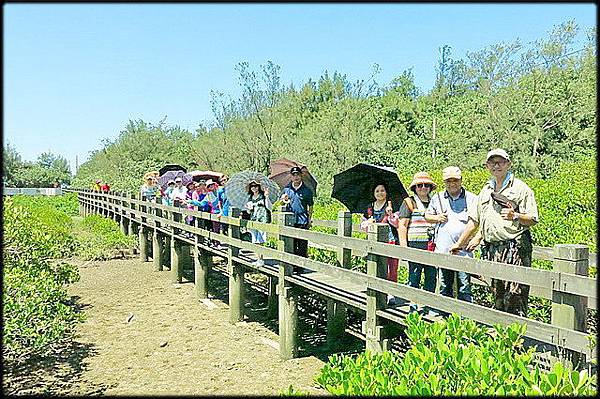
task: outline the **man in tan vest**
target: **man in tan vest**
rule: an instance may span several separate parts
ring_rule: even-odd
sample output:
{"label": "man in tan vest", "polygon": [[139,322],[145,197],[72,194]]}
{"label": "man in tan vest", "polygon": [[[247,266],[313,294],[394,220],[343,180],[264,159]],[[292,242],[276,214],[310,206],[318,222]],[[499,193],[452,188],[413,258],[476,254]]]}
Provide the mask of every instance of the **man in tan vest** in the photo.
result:
{"label": "man in tan vest", "polygon": [[[531,266],[532,242],[529,228],[538,222],[538,211],[533,192],[523,181],[514,177],[510,171],[511,164],[509,155],[502,149],[495,149],[487,152],[486,165],[492,177],[479,194],[477,205],[468,212],[469,220],[464,231],[456,243],[450,247],[450,253],[456,253],[460,250],[472,251],[483,240],[481,251],[482,259],[529,267]],[[529,285],[492,279],[492,290],[495,295],[495,308],[504,311],[526,317],[529,291]],[[469,239],[479,226],[479,231],[469,242]]]}

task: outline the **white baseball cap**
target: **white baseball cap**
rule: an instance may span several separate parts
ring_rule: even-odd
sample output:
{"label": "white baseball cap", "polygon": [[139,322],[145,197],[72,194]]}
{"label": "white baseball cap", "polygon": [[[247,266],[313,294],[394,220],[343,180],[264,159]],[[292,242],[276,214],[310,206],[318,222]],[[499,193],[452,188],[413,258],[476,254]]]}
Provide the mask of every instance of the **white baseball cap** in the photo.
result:
{"label": "white baseball cap", "polygon": [[496,148],[488,152],[486,159],[486,163],[490,158],[494,156],[499,156],[507,160],[508,161],[510,161],[510,158],[506,151],[500,148]]}
{"label": "white baseball cap", "polygon": [[462,178],[461,172],[460,168],[459,168],[455,166],[449,166],[442,171],[442,179],[445,180],[453,178],[460,179]]}

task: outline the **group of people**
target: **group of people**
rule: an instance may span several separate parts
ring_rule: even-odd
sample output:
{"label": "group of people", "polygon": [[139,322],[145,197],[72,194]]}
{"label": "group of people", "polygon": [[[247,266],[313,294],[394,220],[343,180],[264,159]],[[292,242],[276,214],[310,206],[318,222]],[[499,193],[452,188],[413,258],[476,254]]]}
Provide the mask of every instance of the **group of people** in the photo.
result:
{"label": "group of people", "polygon": [[[374,183],[373,196],[374,200],[362,217],[361,228],[366,231],[370,223],[387,223],[389,227],[388,242],[397,245],[459,256],[473,257],[473,250],[481,244],[481,259],[531,267],[532,243],[529,228],[538,222],[538,212],[533,191],[510,171],[511,159],[504,149],[495,149],[488,152],[485,164],[492,177],[477,195],[464,189],[460,167],[450,166],[441,171],[445,190],[432,194],[438,187],[427,172],[417,172],[408,188],[413,193],[405,198],[398,210],[393,209],[387,195],[389,189],[383,184]],[[517,283],[492,279],[491,288],[495,297],[495,308],[526,317],[529,286]],[[440,294],[454,297],[454,280],[457,279],[457,299],[473,302],[469,273],[441,268]],[[436,288],[438,272],[436,267],[409,261],[408,286],[420,288],[423,276],[423,289],[434,293]],[[398,260],[389,258],[387,279],[397,281]],[[389,301],[393,303],[396,299],[390,296]]]}
{"label": "group of people", "polygon": [[[191,181],[186,185],[183,184],[183,180],[180,176],[168,181],[165,189],[159,183],[159,177],[157,172],[147,172],[143,178],[144,182],[140,188],[140,195],[143,201],[155,201],[159,197],[162,203],[168,205],[181,208],[185,208],[225,216],[229,216],[229,202],[225,193],[224,187],[228,180],[228,176],[223,174],[217,182],[211,179],[195,181]],[[227,233],[227,225],[213,221],[201,220],[202,227],[208,228],[217,233]],[[217,240],[212,240],[211,244],[218,249],[223,249],[223,247]],[[192,225],[194,222],[194,217],[186,216],[185,223]]]}
{"label": "group of people", "polygon": [[[373,200],[362,216],[361,229],[366,231],[371,223],[388,223],[388,243],[440,253],[469,257],[473,257],[473,250],[481,244],[481,258],[489,260],[531,267],[532,243],[529,228],[538,221],[538,212],[533,191],[510,171],[511,161],[506,151],[498,148],[488,152],[485,165],[492,176],[477,196],[463,187],[462,172],[458,166],[448,166],[442,172],[444,190],[433,193],[438,186],[426,171],[417,172],[409,186],[410,195],[404,199],[398,209],[394,209],[388,196],[389,188],[383,183],[373,182]],[[158,183],[158,173],[147,173],[139,192],[145,201],[161,198],[165,204],[229,216],[229,203],[224,187],[228,180],[226,175],[215,181],[209,179],[183,185],[181,176],[169,182],[164,191]],[[280,200],[294,217],[293,227],[307,229],[311,228],[314,193],[302,180],[302,168],[295,166],[290,169],[290,183],[283,188]],[[495,297],[495,308],[526,317],[529,286],[492,278],[491,287]],[[243,218],[266,223],[270,222],[272,207],[268,189],[255,180],[247,183],[248,200],[242,214]],[[473,302],[470,273],[442,268],[440,275],[440,291],[442,295],[453,297],[455,278],[457,285],[457,299]],[[435,292],[438,273],[437,267],[408,261],[408,286]],[[398,259],[388,258],[387,279],[398,282]],[[294,254],[308,258],[308,240],[294,239]],[[249,241],[258,244],[266,243],[265,233],[257,230],[249,230]],[[225,234],[227,226],[204,220],[204,227]],[[188,217],[186,223],[193,224],[193,218]],[[394,303],[396,298],[390,297],[389,302]]]}
{"label": "group of people", "polygon": [[100,192],[108,193],[110,190],[110,186],[109,184],[105,182],[103,183],[101,179],[95,179],[92,188],[93,191]]}

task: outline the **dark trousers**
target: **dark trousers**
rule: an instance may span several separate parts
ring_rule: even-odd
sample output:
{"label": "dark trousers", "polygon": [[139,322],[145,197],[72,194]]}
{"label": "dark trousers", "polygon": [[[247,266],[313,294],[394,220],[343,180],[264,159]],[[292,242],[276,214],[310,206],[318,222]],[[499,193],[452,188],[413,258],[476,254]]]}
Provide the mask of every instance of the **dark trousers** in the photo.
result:
{"label": "dark trousers", "polygon": [[[529,231],[527,229],[518,239],[499,242],[488,243],[484,242],[481,249],[481,257],[482,259],[527,267],[531,267],[532,253],[532,243]],[[529,289],[529,285],[521,284],[516,282],[492,279],[491,289],[495,296],[495,308],[499,310],[525,317],[527,317]]]}
{"label": "dark trousers", "polygon": [[[300,239],[294,239],[294,254],[307,258],[308,258],[308,241]],[[303,268],[298,266],[293,266],[293,270],[295,273],[308,271]],[[292,227],[304,229],[309,229],[308,224],[296,224]]]}
{"label": "dark trousers", "polygon": [[[437,280],[437,268],[427,265],[409,261],[408,285],[415,288],[420,288],[421,284],[421,276],[424,275],[424,279],[423,286],[424,290],[431,292],[435,292]],[[427,241],[417,242],[419,241],[408,241],[408,247],[421,249],[423,250],[427,250]]]}
{"label": "dark trousers", "polygon": [[[294,254],[297,255],[307,258],[308,258],[308,241],[306,240],[298,239],[294,239]],[[292,227],[304,229],[309,229],[308,224],[296,224]]]}

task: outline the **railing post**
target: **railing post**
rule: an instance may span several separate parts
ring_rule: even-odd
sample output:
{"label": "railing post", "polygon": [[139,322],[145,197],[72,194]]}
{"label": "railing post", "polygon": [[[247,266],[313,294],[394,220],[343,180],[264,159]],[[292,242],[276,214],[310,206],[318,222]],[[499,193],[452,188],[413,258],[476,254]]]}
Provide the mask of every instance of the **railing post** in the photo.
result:
{"label": "railing post", "polygon": [[129,221],[126,209],[127,209],[126,204],[125,206],[126,201],[126,197],[129,197],[128,192],[127,194],[122,192],[121,194],[120,205],[121,208],[119,212],[120,218],[120,222],[121,230],[125,236],[126,235],[128,234],[130,221]]}
{"label": "railing post", "polygon": [[[159,223],[155,221],[154,224],[153,238],[152,236],[153,243],[152,250],[153,248],[153,262],[155,271],[163,271],[163,255],[164,247],[163,238],[160,233],[158,229]],[[154,208],[154,216],[158,218],[161,214],[161,212],[158,208]],[[156,204],[161,204],[161,198],[156,198]]]}
{"label": "railing post", "polygon": [[[347,321],[347,309],[345,304],[331,299],[327,299],[327,346],[330,348],[338,347],[345,332]],[[352,229],[352,213],[344,211],[338,211],[338,223],[337,236],[351,237]],[[338,248],[337,253],[338,266],[348,270],[351,265],[351,250],[344,248]]]}
{"label": "railing post", "polygon": [[[112,217],[116,222],[120,222],[120,215],[117,209],[118,200],[116,199],[115,199],[110,200],[110,201],[112,208]],[[116,192],[111,193],[111,195],[118,196],[120,196],[121,192],[119,191],[114,191]]]}
{"label": "railing post", "polygon": [[[338,225],[337,234],[338,236],[351,237],[352,229],[352,213],[344,211],[338,211]],[[340,267],[347,269],[349,269],[351,264],[351,250],[346,248],[338,248],[337,253],[337,259]]]}
{"label": "railing post", "polygon": [[110,192],[103,192],[102,194],[102,198],[104,202],[105,210],[105,217],[108,218],[112,219],[112,217],[110,209],[110,201],[107,197],[109,193]]}
{"label": "railing post", "polygon": [[84,210],[83,203],[81,200],[81,193],[78,192],[77,195],[78,204],[78,208],[79,216],[84,217],[85,215]]}
{"label": "railing post", "polygon": [[[195,235],[195,254],[194,258],[195,274],[195,291],[197,299],[203,299],[208,297],[208,277],[212,264],[212,257],[209,252],[199,247],[204,238],[199,235]],[[196,217],[194,222],[196,227],[200,228],[202,224],[202,219]]]}
{"label": "railing post", "polygon": [[83,193],[79,192],[77,193],[77,197],[79,205],[79,215],[80,217],[84,217],[86,216],[85,211],[86,213],[85,207],[85,203]]}
{"label": "railing post", "polygon": [[[285,280],[285,276],[293,275],[293,265],[283,262],[279,262],[279,275],[277,289],[279,300],[279,311],[278,315],[279,325],[279,335],[280,357],[285,360],[291,359],[297,356],[297,328],[298,324],[297,287],[293,287],[292,284]],[[294,253],[294,247],[293,238],[284,236],[280,233],[280,240],[278,244],[278,249],[287,253]],[[280,226],[293,226],[294,222],[294,213],[286,212],[281,208],[278,218]]]}
{"label": "railing post", "polygon": [[[389,349],[390,341],[383,338],[383,327],[380,323],[380,318],[376,315],[376,311],[384,308],[386,304],[386,294],[369,288],[367,290],[367,302],[366,319],[363,323],[363,333],[366,337],[366,349],[375,352],[381,352]],[[385,279],[387,270],[387,263],[386,258],[378,255],[368,254],[367,265],[367,274],[373,276]],[[369,225],[368,240],[374,242],[387,242],[387,224],[377,223]]]}
{"label": "railing post", "polygon": [[[182,253],[182,243],[177,240],[176,235],[179,234],[180,229],[177,228],[172,225],[171,227],[170,244],[170,250],[171,248],[170,257],[171,281],[174,283],[181,283],[182,281],[183,270]],[[178,208],[172,206],[169,212],[170,217],[170,221],[179,223],[181,220],[181,214],[177,212]]]}
{"label": "railing post", "polygon": [[104,217],[109,218],[111,218],[110,211],[109,202],[110,202],[107,196],[110,193],[108,192],[102,192],[100,195],[104,205]]}
{"label": "railing post", "polygon": [[[563,292],[553,291],[552,299],[551,320],[552,325],[583,332],[587,332],[587,318],[588,298],[581,296]],[[589,266],[589,249],[586,245],[568,244],[560,244],[554,246],[553,265],[553,270],[558,272],[588,276]],[[566,351],[567,358],[575,369],[579,366],[586,360],[584,354],[572,351]]]}
{"label": "railing post", "polygon": [[[230,323],[235,323],[243,320],[244,316],[244,266],[234,261],[233,257],[238,257],[240,249],[231,243],[228,248],[228,263],[227,265],[229,277],[229,319]],[[240,239],[240,230],[239,226],[229,225],[228,231],[231,238],[236,239]],[[240,209],[236,208],[230,208],[230,217],[239,218],[241,213]]]}
{"label": "railing post", "polygon": [[[269,274],[268,279],[268,293],[267,304],[266,317],[269,319],[276,317],[278,313],[278,293],[277,288],[278,278]],[[283,251],[284,249],[284,245],[283,241],[279,239],[277,242],[278,250]],[[278,217],[275,221],[278,225],[282,225],[284,218]],[[278,211],[280,216],[285,211],[286,207],[281,205]]]}
{"label": "railing post", "polygon": [[[143,219],[140,215],[140,221],[138,229],[139,233],[140,258],[141,262],[148,262],[148,238],[147,234],[148,232],[147,226],[143,224]],[[140,206],[140,212],[146,212],[147,207],[143,206]]]}
{"label": "railing post", "polygon": [[[138,226],[136,222],[134,221],[135,215],[132,211],[129,216],[128,233],[130,235],[134,235],[138,234]],[[130,206],[131,210],[135,210],[136,206],[132,201],[136,199],[136,195],[132,193],[129,197],[130,199]]]}
{"label": "railing post", "polygon": [[94,197],[96,205],[96,210],[95,212],[98,216],[105,217],[105,210],[102,201],[101,193],[99,192],[98,192],[94,194]]}

